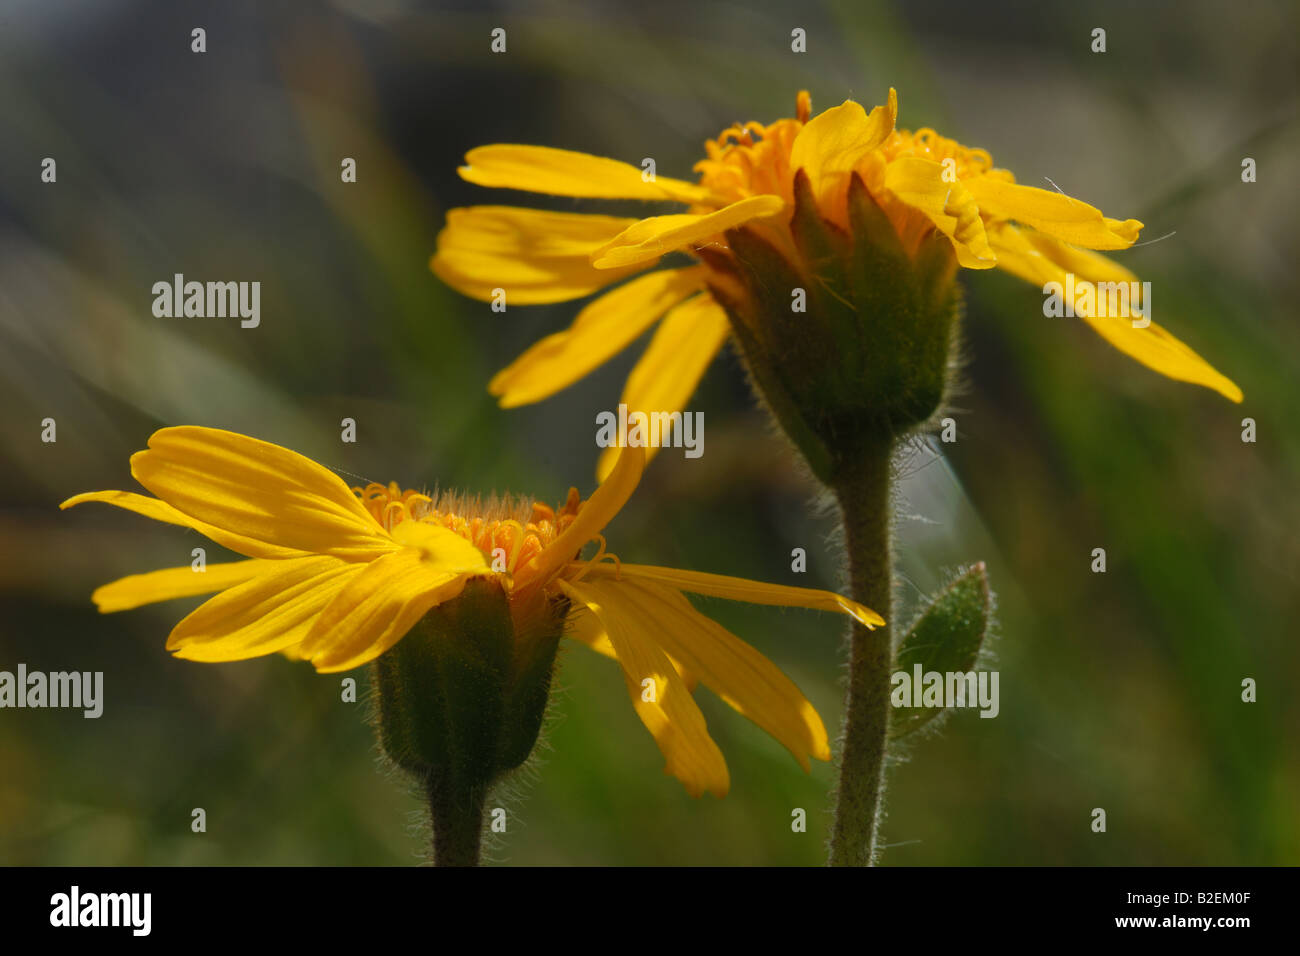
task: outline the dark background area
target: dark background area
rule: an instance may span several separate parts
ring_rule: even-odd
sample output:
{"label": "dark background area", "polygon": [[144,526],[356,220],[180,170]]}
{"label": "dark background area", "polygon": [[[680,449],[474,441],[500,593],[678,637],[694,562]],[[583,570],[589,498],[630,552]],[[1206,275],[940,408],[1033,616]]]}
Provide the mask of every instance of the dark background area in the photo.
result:
{"label": "dark background area", "polygon": [[[1296,6],[1292,3],[973,4],[920,2],[593,4],[13,2],[0,10],[0,669],[104,670],[107,705],[99,721],[68,711],[0,710],[0,864],[408,863],[420,852],[418,802],[380,772],[363,704],[341,703],[338,679],[277,657],[223,666],[173,661],[162,644],[190,601],[99,617],[89,592],[117,576],[188,562],[198,536],[103,507],[59,513],[56,503],[80,490],[133,488],[126,459],[162,424],[224,426],[290,447],[349,475],[404,484],[521,492],[549,502],[594,486],[594,414],[613,407],[637,348],[546,403],[502,412],[485,392],[489,375],[577,313],[574,303],[496,313],[445,288],[426,268],[446,208],[500,202],[599,211],[603,205],[477,189],[455,176],[466,149],[498,141],[590,150],[687,179],[705,140],[733,122],[792,115],[796,91],[809,88],[817,111],[852,97],[870,107],[898,88],[901,127],[930,126],[991,154],[1028,185],[1050,180],[1113,216],[1142,218],[1149,244],[1118,255],[1152,285],[1157,319],[1244,388],[1244,405],[1155,376],[1071,320],[1043,318],[1041,291],[1003,274],[966,273],[965,386],[954,405],[960,440],[920,451],[905,466],[899,526],[905,604],[940,585],[958,565],[985,559],[999,600],[1000,717],[959,713],[892,767],[884,831],[887,864],[1266,864],[1300,860],[1297,671],[1300,433],[1296,426]],[[823,857],[831,767],[804,774],[778,744],[703,691],[700,702],[733,771],[730,796],[693,801],[669,778],[611,663],[576,646],[565,654],[545,745],[494,858],[511,863],[817,864]],[[757,409],[730,352],[712,366],[692,407],[705,412],[705,456],[664,452],[607,536],[622,559],[836,588],[834,524]],[[783,667],[838,729],[842,623],[828,615],[708,602],[708,611]],[[198,280],[261,280],[261,327],[244,330],[232,319],[155,319],[151,286],[179,272]],[[808,549],[808,574],[790,574],[791,548]],[[341,418],[357,419],[359,442],[339,443]],[[358,183],[340,183],[341,158],[357,159]],[[206,808],[208,833],[190,833],[191,808]],[[507,29],[507,53],[489,52],[490,30]],[[1089,572],[1094,547],[1107,549],[1108,573]],[[57,184],[39,181],[45,156],[57,158]],[[808,53],[790,52],[792,28],[807,30]],[[1092,808],[1107,809],[1108,833],[1090,831]],[[808,810],[808,833],[790,832],[794,807]],[[39,440],[44,417],[57,419],[58,443]],[[1258,161],[1258,183],[1240,182],[1245,156]],[[1092,28],[1107,30],[1107,53],[1090,52]],[[195,26],[207,30],[207,53],[189,51]],[[1258,681],[1258,703],[1240,701],[1245,677]],[[1257,421],[1258,442],[1241,442],[1242,418]]]}

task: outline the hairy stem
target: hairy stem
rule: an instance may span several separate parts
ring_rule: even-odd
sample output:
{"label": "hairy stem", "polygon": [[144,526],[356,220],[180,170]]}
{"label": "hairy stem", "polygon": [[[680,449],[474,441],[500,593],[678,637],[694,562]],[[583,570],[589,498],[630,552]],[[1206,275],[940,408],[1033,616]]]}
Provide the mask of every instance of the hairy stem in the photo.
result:
{"label": "hairy stem", "polygon": [[433,864],[438,867],[451,866],[465,867],[478,865],[481,848],[484,806],[487,793],[487,787],[457,787],[431,774],[426,781],[426,792],[432,818],[433,840]]}
{"label": "hairy stem", "polygon": [[[829,860],[831,866],[867,866],[874,863],[890,711],[890,681],[893,659],[890,627],[870,630],[854,621],[851,628],[848,686],[838,789]],[[887,442],[860,455],[839,470],[834,487],[842,514],[852,597],[892,622],[893,598],[890,489],[891,444]]]}

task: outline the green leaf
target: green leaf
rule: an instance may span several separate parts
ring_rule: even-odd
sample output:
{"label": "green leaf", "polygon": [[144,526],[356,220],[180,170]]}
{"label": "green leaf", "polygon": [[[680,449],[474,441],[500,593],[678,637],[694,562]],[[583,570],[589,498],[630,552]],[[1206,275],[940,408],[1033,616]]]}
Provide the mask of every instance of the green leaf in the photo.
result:
{"label": "green leaf", "polygon": [[[935,672],[943,673],[972,671],[992,620],[992,599],[984,563],[980,561],[960,575],[934,597],[910,628],[900,645],[896,659],[895,672],[907,672],[910,680],[916,666],[920,665],[922,673]],[[896,739],[915,732],[943,712],[943,707],[894,707],[890,725],[890,737]]]}

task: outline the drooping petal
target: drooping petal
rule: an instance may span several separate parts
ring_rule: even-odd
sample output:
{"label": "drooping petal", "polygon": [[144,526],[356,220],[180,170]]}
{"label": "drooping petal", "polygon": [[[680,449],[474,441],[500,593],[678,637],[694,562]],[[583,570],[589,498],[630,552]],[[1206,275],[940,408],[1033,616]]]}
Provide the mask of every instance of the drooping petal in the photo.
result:
{"label": "drooping petal", "polygon": [[[1001,268],[1041,287],[1050,282],[1066,283],[1067,273],[1073,273],[1077,280],[1097,283],[1100,290],[1104,284],[1137,282],[1136,276],[1124,267],[1101,255],[1069,246],[1049,236],[1018,228],[1008,223],[1000,223],[991,228],[990,234]],[[1097,333],[1125,354],[1166,377],[1210,388],[1234,402],[1243,401],[1242,390],[1183,342],[1153,321],[1145,327],[1134,328],[1132,317],[1096,314],[1095,307],[1092,314],[1081,316]]]}
{"label": "drooping petal", "polygon": [[1137,276],[1118,262],[1094,252],[1073,247],[1031,229],[1022,229],[1005,220],[989,224],[988,235],[998,257],[998,268],[1038,285],[1051,281],[1062,281],[1066,272],[1074,272],[1078,278],[1094,282],[1137,282]]}
{"label": "drooping petal", "polygon": [[275,567],[279,562],[255,559],[245,561],[205,565],[204,571],[197,571],[190,565],[128,576],[101,586],[92,593],[92,599],[102,614],[132,609],[148,604],[174,599],[218,592],[245,582]]}
{"label": "drooping petal", "polygon": [[366,564],[333,599],[317,618],[311,629],[302,639],[301,656],[309,659],[319,673],[349,670],[373,660],[402,638],[432,607],[459,595],[471,575],[463,572],[447,571],[426,559],[419,548],[404,548]]}
{"label": "drooping petal", "polygon": [[1165,329],[1154,322],[1144,328],[1133,328],[1129,318],[1084,316],[1084,320],[1108,342],[1127,355],[1168,378],[1208,387],[1234,402],[1240,403],[1245,396],[1236,384],[1213,368],[1205,359]]}
{"label": "drooping petal", "polygon": [[437,240],[437,250],[429,265],[438,277],[463,294],[483,301],[493,301],[499,289],[505,291],[507,304],[547,304],[583,297],[646,267],[649,263],[633,268],[602,270],[592,267],[591,254],[637,221],[629,218],[547,211],[505,206],[478,206],[450,210]]}
{"label": "drooping petal", "polygon": [[1134,218],[1122,221],[1107,218],[1095,207],[1059,192],[1017,184],[990,176],[976,176],[963,181],[984,214],[992,218],[1013,220],[1032,227],[1059,240],[1092,249],[1111,250],[1128,248],[1135,242],[1144,224]]}
{"label": "drooping petal", "polygon": [[[725,311],[709,294],[700,294],[673,308],[658,327],[645,353],[632,370],[619,401],[627,406],[629,419],[637,412],[656,417],[658,422],[671,422],[673,415],[685,414],[683,410],[711,362],[726,341],[731,328]],[[603,480],[613,466],[618,450],[612,446],[602,452],[597,468],[598,479]],[[659,427],[660,444],[664,442],[672,428]],[[646,447],[647,461],[658,452],[658,446]]]}
{"label": "drooping petal", "polygon": [[[610,659],[617,661],[618,657],[599,619],[584,606],[574,606],[571,610],[566,622],[566,636],[583,644],[597,653]],[[670,654],[669,658],[689,692],[693,693],[698,683],[698,677],[679,660]]]}
{"label": "drooping petal", "polygon": [[747,197],[708,214],[678,214],[650,217],[635,223],[592,253],[592,264],[599,269],[619,268],[655,260],[671,251],[682,250],[751,220],[774,215],[782,211],[786,203],[779,197],[771,194]]}
{"label": "drooping petal", "polygon": [[659,176],[647,181],[642,169],[620,161],[575,151],[538,146],[499,144],[474,148],[466,154],[466,165],[458,169],[462,178],[479,186],[515,189],[551,195],[587,198],[673,200],[691,204],[706,202],[711,198],[709,190],[685,181]]}
{"label": "drooping petal", "polygon": [[538,554],[515,573],[516,591],[539,582],[545,582],[565,565],[590,541],[595,537],[626,503],[639,482],[647,458],[639,446],[621,449],[614,465],[606,478],[588,500],[583,503],[572,523]]}
{"label": "drooping petal", "polygon": [[884,186],[901,201],[923,213],[933,224],[951,240],[959,262],[967,268],[993,268],[996,264],[996,257],[988,242],[978,203],[961,181],[945,181],[945,170],[941,163],[919,157],[902,156],[889,163],[884,171]]}
{"label": "drooping petal", "polygon": [[492,379],[488,391],[499,396],[501,407],[516,407],[544,399],[582,378],[631,343],[670,308],[702,286],[702,270],[699,266],[684,269],[656,271],[632,280],[600,297],[585,307],[568,330],[548,336],[537,343]]}
{"label": "drooping petal", "polygon": [[605,578],[619,576],[663,584],[682,591],[761,605],[801,607],[846,614],[868,628],[883,626],[886,622],[876,612],[844,596],[823,590],[780,585],[709,573],[654,566],[620,563],[616,568],[607,564],[592,564],[588,572],[591,577]]}
{"label": "drooping petal", "polygon": [[287,548],[353,560],[368,560],[397,548],[340,477],[310,459],[274,444],[220,429],[186,426],[162,429],[150,437],[148,450],[131,456],[132,475],[149,490],[185,514],[243,536]]}
{"label": "drooping petal", "polygon": [[812,118],[798,133],[791,148],[790,167],[793,173],[803,168],[807,173],[821,213],[841,225],[845,225],[844,205],[849,177],[854,167],[862,157],[880,145],[893,132],[898,110],[896,91],[891,87],[886,105],[874,107],[869,116],[859,103],[849,100]]}
{"label": "drooping petal", "polygon": [[766,657],[699,611],[676,589],[643,579],[628,577],[618,580],[607,578],[583,580],[582,590],[606,606],[617,606],[620,598],[639,611],[640,619],[652,626],[656,643],[673,659],[679,662],[727,703],[782,743],[807,772],[810,757],[828,761],[831,755],[827,732],[819,715],[798,688]]}
{"label": "drooping petal", "polygon": [[612,589],[601,589],[599,593],[584,583],[574,584],[560,580],[559,585],[572,600],[585,606],[598,618],[617,655],[634,708],[638,716],[654,737],[666,761],[665,771],[679,779],[691,795],[697,797],[708,791],[719,798],[729,791],[729,775],[724,758],[709,734],[702,714],[668,657],[655,640],[650,622],[643,619],[638,609]]}
{"label": "drooping petal", "polygon": [[617,660],[617,654],[600,621],[592,612],[582,605],[576,605],[571,609],[566,621],[565,636],[582,643],[595,652],[613,660]]}
{"label": "drooping petal", "polygon": [[101,502],[133,512],[155,520],[196,530],[215,542],[236,552],[254,558],[267,558],[272,559],[304,556],[306,552],[256,540],[215,527],[183,513],[162,500],[124,491],[102,491],[84,493],[71,497],[60,504],[61,510],[88,502]]}
{"label": "drooping petal", "polygon": [[365,566],[326,556],[267,562],[269,569],[246,582],[230,588],[210,599],[176,625],[167,641],[167,648],[183,659],[208,662],[234,661],[270,654],[302,641],[314,621],[351,578],[359,574]]}

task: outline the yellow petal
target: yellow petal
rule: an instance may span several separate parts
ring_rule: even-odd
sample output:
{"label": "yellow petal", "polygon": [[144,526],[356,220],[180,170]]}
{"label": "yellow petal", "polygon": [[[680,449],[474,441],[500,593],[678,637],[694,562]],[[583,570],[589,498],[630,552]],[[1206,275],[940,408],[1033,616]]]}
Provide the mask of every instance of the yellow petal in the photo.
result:
{"label": "yellow petal", "polygon": [[594,564],[589,567],[589,576],[600,578],[620,576],[659,583],[687,592],[761,605],[801,607],[846,614],[868,628],[885,625],[885,621],[875,612],[853,600],[828,591],[779,585],[708,573],[661,567],[622,563],[615,567],[605,564]]}
{"label": "yellow petal", "polygon": [[1213,368],[1208,362],[1183,342],[1154,322],[1144,328],[1132,328],[1130,319],[1113,317],[1084,317],[1085,321],[1107,341],[1127,355],[1168,378],[1204,386],[1217,392],[1235,403],[1240,403],[1245,396],[1236,384]]}
{"label": "yellow petal", "polygon": [[484,554],[467,539],[443,526],[421,521],[404,521],[396,525],[392,533],[393,540],[404,547],[416,549],[429,569],[435,572],[466,573],[472,574],[490,572],[491,568]]}
{"label": "yellow petal", "polygon": [[437,240],[437,250],[429,265],[438,277],[463,294],[484,301],[493,301],[499,289],[506,291],[506,304],[545,304],[581,298],[645,267],[600,271],[589,262],[592,253],[637,221],[631,218],[556,212],[504,206],[479,206],[451,210]]}
{"label": "yellow petal", "polygon": [[[1066,283],[1066,273],[1073,273],[1078,281],[1113,283],[1137,281],[1133,273],[1104,256],[1071,247],[1049,236],[1001,223],[991,228],[990,237],[997,252],[1000,267],[1041,287],[1048,282]],[[1144,328],[1134,328],[1130,317],[1089,315],[1082,317],[1097,333],[1125,354],[1166,377],[1210,388],[1234,402],[1243,401],[1242,390],[1183,342],[1154,322]]]}
{"label": "yellow petal", "polygon": [[101,491],[80,494],[66,500],[59,505],[62,510],[87,502],[102,502],[163,522],[196,530],[215,542],[236,552],[253,558],[284,558],[304,556],[306,552],[270,544],[220,529],[185,514],[160,499],[122,491]]}
{"label": "yellow petal", "polygon": [[466,166],[460,167],[459,174],[467,181],[486,187],[507,188],[553,195],[588,198],[672,200],[693,204],[710,201],[711,195],[706,188],[684,181],[658,176],[646,183],[641,168],[615,160],[574,151],[538,146],[499,144],[476,148],[466,154]]}
{"label": "yellow petal", "polygon": [[491,380],[489,391],[499,396],[501,407],[517,407],[546,398],[580,379],[623,349],[674,305],[701,286],[703,274],[701,266],[675,270],[660,270],[632,280],[586,305],[568,330],[548,336],[537,343]]}
{"label": "yellow petal", "polygon": [[206,662],[235,661],[274,653],[301,641],[330,601],[365,566],[330,557],[312,557],[269,562],[267,571],[210,599],[181,621],[172,631],[166,646],[180,658]]}
{"label": "yellow petal", "polygon": [[575,605],[571,610],[566,620],[565,636],[582,643],[595,652],[616,661],[618,656],[599,619],[584,606]]}
{"label": "yellow petal", "polygon": [[1006,221],[991,223],[988,227],[989,240],[998,258],[998,268],[1040,286],[1050,281],[1062,281],[1066,272],[1074,272],[1077,278],[1095,282],[1127,282],[1138,281],[1136,275],[1116,261],[1094,252],[1073,247],[1031,229],[1021,229]]}
{"label": "yellow petal", "polygon": [[545,582],[572,559],[584,546],[603,530],[605,526],[624,506],[639,482],[645,463],[645,454],[641,448],[628,448],[621,450],[609,474],[589,499],[584,502],[572,523],[549,545],[516,572],[515,576],[516,590],[540,582]]}
{"label": "yellow petal", "polygon": [[587,585],[559,581],[559,585],[572,600],[585,606],[599,619],[617,655],[634,708],[638,716],[654,737],[666,760],[665,772],[677,777],[692,796],[700,797],[706,790],[719,798],[729,791],[729,775],[724,758],[709,734],[702,714],[671,662],[654,638],[650,621],[644,620],[637,609],[613,589],[602,589],[598,593]]}
{"label": "yellow petal", "polygon": [[951,239],[960,264],[968,268],[993,268],[996,264],[996,258],[988,242],[978,204],[962,182],[944,181],[944,168],[941,163],[918,157],[902,156],[889,163],[885,169],[884,184],[899,200],[923,213],[942,232]]}
{"label": "yellow petal", "polygon": [[353,560],[367,560],[397,548],[344,482],[331,471],[301,455],[277,445],[219,429],[185,426],[159,430],[149,439],[149,449],[131,456],[132,475],[146,488],[185,514],[239,535],[287,548]]}
{"label": "yellow petal", "polygon": [[[586,645],[590,649],[617,662],[617,655],[599,619],[584,606],[574,606],[567,619],[566,636]],[[698,677],[683,665],[681,661],[672,655],[668,655],[688,691],[693,693],[698,683]]]}
{"label": "yellow petal", "polygon": [[425,559],[418,548],[405,548],[372,561],[343,588],[318,617],[310,631],[302,639],[301,655],[310,659],[317,671],[323,673],[349,670],[376,658],[403,637],[434,606],[459,595],[470,575],[459,572],[441,570]]}
{"label": "yellow petal", "polygon": [[[637,411],[661,416],[660,421],[670,421],[663,417],[682,412],[711,362],[726,341],[730,328],[725,311],[706,293],[690,299],[670,311],[656,331],[645,353],[633,368],[619,401],[627,406],[629,415]],[[618,450],[612,447],[604,450],[598,462],[597,475],[602,481],[613,466]],[[645,449],[647,461],[659,451],[656,446]],[[671,429],[660,428],[660,444]]]}
{"label": "yellow petal", "polygon": [[1015,220],[1065,242],[1093,249],[1110,250],[1128,248],[1136,240],[1143,224],[1135,219],[1120,221],[1104,217],[1100,211],[1088,204],[1059,192],[1021,185],[986,176],[977,176],[963,181],[985,215],[995,218]]}
{"label": "yellow petal", "polygon": [[217,592],[243,583],[276,566],[277,562],[255,559],[230,563],[208,564],[203,571],[196,571],[190,565],[128,576],[100,587],[93,592],[92,599],[102,614],[132,609],[150,603]]}
{"label": "yellow petal", "polygon": [[676,214],[646,218],[632,225],[592,253],[592,264],[599,269],[618,268],[654,260],[670,252],[687,248],[754,219],[770,216],[780,213],[786,204],[779,196],[759,195],[743,199],[708,214]]}
{"label": "yellow petal", "polygon": [[845,225],[844,206],[849,177],[854,167],[861,158],[884,142],[893,131],[897,115],[897,94],[891,87],[886,105],[874,107],[869,116],[859,103],[849,100],[812,118],[798,133],[791,148],[790,169],[797,172],[801,168],[807,172],[814,195],[823,214],[841,225]]}
{"label": "yellow petal", "polygon": [[620,597],[639,612],[640,619],[652,626],[656,642],[674,661],[678,661],[733,708],[773,736],[787,748],[806,771],[810,769],[809,756],[828,761],[831,755],[827,732],[819,715],[798,688],[766,657],[699,611],[676,589],[642,579],[626,577],[621,580],[609,578],[582,581],[582,590],[606,606],[617,606]]}

